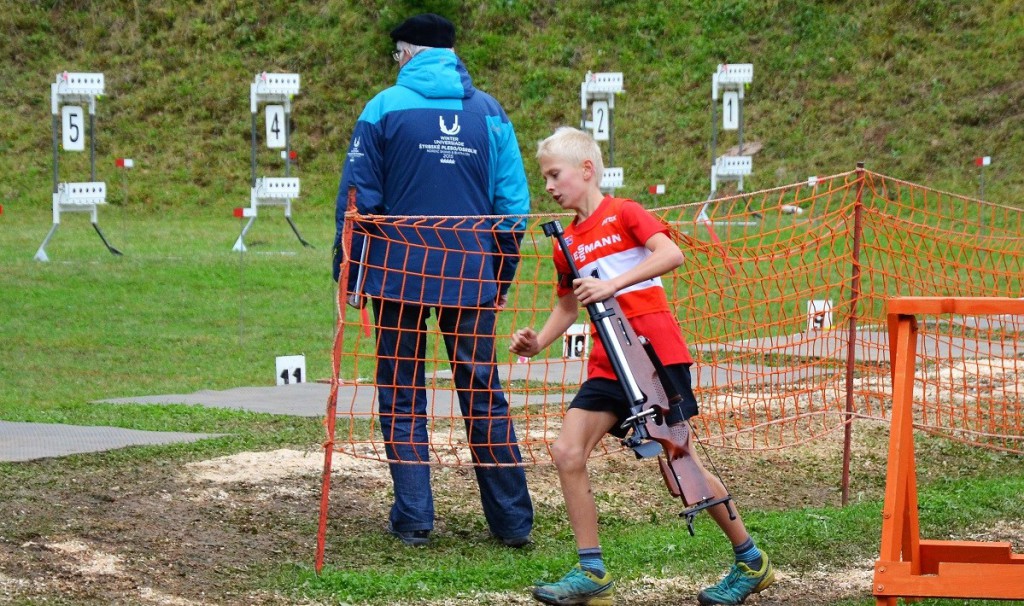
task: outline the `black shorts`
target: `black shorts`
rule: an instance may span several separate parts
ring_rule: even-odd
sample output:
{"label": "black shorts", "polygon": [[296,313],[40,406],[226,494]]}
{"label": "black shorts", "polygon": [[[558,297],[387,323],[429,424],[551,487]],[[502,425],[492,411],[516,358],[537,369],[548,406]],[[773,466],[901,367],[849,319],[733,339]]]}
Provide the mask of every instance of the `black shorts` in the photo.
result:
{"label": "black shorts", "polygon": [[[577,408],[582,410],[611,412],[619,418],[609,432],[620,439],[626,436],[628,430],[620,427],[630,415],[630,402],[619,382],[615,380],[603,378],[587,379],[581,386],[579,391],[568,408]],[[672,411],[669,417],[679,417],[687,419],[698,414],[698,404],[693,393],[691,382],[690,364],[674,364],[666,367],[666,371],[676,390],[680,395],[682,400],[677,410]]]}

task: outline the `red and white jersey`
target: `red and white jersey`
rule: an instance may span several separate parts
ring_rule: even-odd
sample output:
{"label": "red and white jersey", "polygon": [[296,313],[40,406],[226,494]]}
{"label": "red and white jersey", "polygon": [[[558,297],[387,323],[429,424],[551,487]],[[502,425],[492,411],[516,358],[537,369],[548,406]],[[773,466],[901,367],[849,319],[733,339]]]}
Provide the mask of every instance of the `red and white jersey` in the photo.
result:
{"label": "red and white jersey", "polygon": [[[574,262],[582,276],[595,276],[605,280],[613,278],[636,266],[651,254],[644,244],[657,233],[668,233],[668,227],[634,201],[606,196],[594,214],[583,221],[574,220],[565,230],[564,236]],[[689,363],[693,361],[678,324],[670,308],[659,276],[619,290],[615,296],[626,317],[637,334],[649,339],[663,364]],[[612,379],[616,377],[600,339],[595,337],[588,364],[588,378],[602,377]],[[559,275],[557,291],[559,297],[572,293],[571,274],[568,264],[560,250],[556,249],[553,262]],[[592,325],[591,334],[596,337],[596,332]]]}

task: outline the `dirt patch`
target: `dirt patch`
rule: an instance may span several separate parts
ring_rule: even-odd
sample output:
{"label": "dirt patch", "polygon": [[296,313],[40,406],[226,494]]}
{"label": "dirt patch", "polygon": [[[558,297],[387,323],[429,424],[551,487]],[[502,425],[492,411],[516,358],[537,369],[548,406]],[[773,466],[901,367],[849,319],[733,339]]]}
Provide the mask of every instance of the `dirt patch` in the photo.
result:
{"label": "dirt patch", "polygon": [[[183,464],[110,462],[99,456],[69,465],[58,460],[34,462],[24,479],[0,479],[5,498],[0,502],[0,603],[111,604],[178,606],[314,604],[260,588],[261,580],[283,562],[313,563],[323,457],[318,447],[239,454]],[[750,454],[718,448],[711,453],[742,509],[782,509],[839,504],[841,436],[835,438],[777,452],[758,453],[752,466]],[[352,520],[351,526],[336,524],[331,532],[381,532],[389,501],[390,482],[385,464],[335,452],[333,459],[332,515]],[[832,603],[843,598],[864,598],[870,594],[872,561],[862,561],[841,570],[780,570],[778,586],[748,602],[757,605],[804,605]],[[652,510],[665,505],[660,491],[630,491],[639,476],[659,482],[654,464],[620,453],[595,458],[592,465],[595,489],[603,495],[602,508],[614,508],[617,515],[646,520]],[[852,501],[881,498],[885,465],[884,430],[867,427],[856,433]],[[619,584],[619,606],[691,603],[696,590],[713,579],[649,577]],[[436,468],[434,487],[439,512],[478,509],[472,471],[466,468]],[[556,476],[551,466],[529,467],[530,488],[538,507],[562,504]],[[432,605],[534,604],[525,592],[488,594],[435,601]],[[1018,521],[977,533],[975,540],[1012,540],[1017,551],[1024,549],[1024,530]]]}

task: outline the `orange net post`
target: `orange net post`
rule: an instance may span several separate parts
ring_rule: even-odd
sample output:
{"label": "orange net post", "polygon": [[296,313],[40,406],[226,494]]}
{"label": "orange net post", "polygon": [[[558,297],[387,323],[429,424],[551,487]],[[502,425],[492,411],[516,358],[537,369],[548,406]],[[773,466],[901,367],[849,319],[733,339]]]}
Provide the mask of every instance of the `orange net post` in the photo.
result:
{"label": "orange net post", "polygon": [[[896,606],[898,597],[934,597],[1012,599],[1024,599],[1024,555],[1013,553],[1009,542],[934,541],[920,539],[914,446],[916,372],[919,341],[924,342],[916,316],[952,314],[967,318],[992,317],[1024,317],[1024,300],[1004,298],[949,298],[907,297],[890,300],[888,306],[888,320],[892,362],[893,401],[880,556],[875,565],[873,591],[878,606]],[[940,398],[945,394],[933,390],[933,396]]]}
{"label": "orange net post", "polygon": [[[325,551],[332,462],[335,445],[338,391],[339,387],[340,366],[342,359],[342,344],[344,343],[345,327],[340,308],[332,356],[332,379],[324,422],[325,427],[324,458],[321,486],[321,500],[318,521],[317,544],[315,559],[315,569],[319,574],[323,565]],[[347,288],[349,273],[353,267],[347,261],[340,269],[338,299],[339,305],[347,299]],[[342,234],[341,245],[345,251],[344,258],[348,259],[352,250],[353,231],[349,224]],[[350,188],[347,198],[347,216],[356,216],[355,189]]]}

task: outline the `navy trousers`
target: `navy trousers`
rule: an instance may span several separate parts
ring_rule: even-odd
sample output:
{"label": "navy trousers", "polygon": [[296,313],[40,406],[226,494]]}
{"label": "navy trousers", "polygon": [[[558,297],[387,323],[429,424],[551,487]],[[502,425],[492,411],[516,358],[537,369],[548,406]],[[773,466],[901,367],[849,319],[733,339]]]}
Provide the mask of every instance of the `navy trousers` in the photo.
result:
{"label": "navy trousers", "polygon": [[[396,498],[389,514],[392,528],[399,531],[433,530],[434,506],[430,480],[427,396],[424,365],[426,353],[427,319],[434,310],[448,356],[474,463],[520,463],[521,457],[513,426],[508,416],[508,403],[501,386],[494,354],[495,310],[490,308],[438,307],[374,298],[373,304],[377,318],[377,384],[380,422]],[[519,466],[478,466],[474,467],[485,517],[492,534],[500,538],[523,537],[532,531],[533,509],[523,468]]]}

